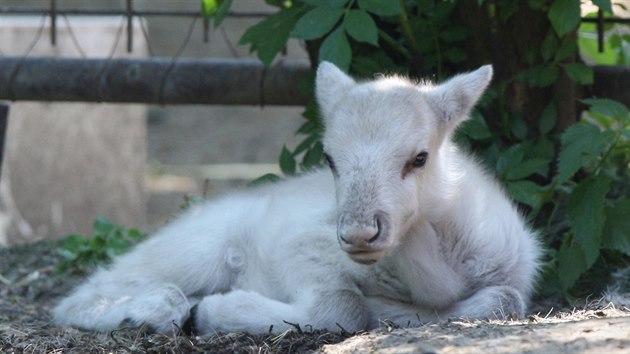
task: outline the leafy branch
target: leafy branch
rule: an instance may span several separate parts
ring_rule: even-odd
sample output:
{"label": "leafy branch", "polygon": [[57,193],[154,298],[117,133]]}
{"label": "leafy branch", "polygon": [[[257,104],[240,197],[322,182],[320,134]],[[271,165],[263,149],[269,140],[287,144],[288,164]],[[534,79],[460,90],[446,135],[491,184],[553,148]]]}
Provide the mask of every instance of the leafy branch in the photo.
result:
{"label": "leafy branch", "polygon": [[[612,100],[587,98],[580,100],[578,88],[593,84],[593,70],[579,59],[578,51],[592,58],[604,58],[593,53],[595,42],[587,36],[594,32],[594,25],[581,22],[580,2],[572,0],[531,1],[505,0],[498,1],[364,0],[295,0],[289,1],[268,1],[278,6],[278,12],[250,28],[241,39],[268,66],[291,38],[305,41],[312,61],[328,60],[357,77],[368,77],[377,72],[410,74],[437,73],[437,77],[470,69],[469,65],[494,60],[498,70],[494,85],[470,120],[460,128],[457,139],[460,144],[476,152],[505,184],[507,192],[518,202],[533,224],[541,229],[541,237],[548,248],[543,289],[549,293],[566,295],[582,291],[590,291],[604,280],[593,276],[610,264],[622,266],[630,262],[630,174],[628,162],[630,158],[630,120],[627,107]],[[319,165],[322,157],[322,124],[315,104],[311,101],[303,115],[306,121],[297,132],[304,137],[296,148],[283,147],[280,156],[280,167],[285,175],[292,175]],[[612,63],[628,63],[630,59],[630,36],[614,32],[610,26],[605,45],[609,53],[603,60]],[[609,16],[613,16],[613,3],[609,0],[597,0],[593,3]],[[580,120],[579,109],[588,109],[588,118]],[[592,281],[588,287],[581,284],[585,280]]]}

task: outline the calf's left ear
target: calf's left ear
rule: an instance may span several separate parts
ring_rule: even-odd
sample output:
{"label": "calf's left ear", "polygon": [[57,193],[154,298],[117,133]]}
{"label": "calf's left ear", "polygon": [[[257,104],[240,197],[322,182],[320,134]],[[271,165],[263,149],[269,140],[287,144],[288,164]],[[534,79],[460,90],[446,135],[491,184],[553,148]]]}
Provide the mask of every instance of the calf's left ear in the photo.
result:
{"label": "calf's left ear", "polygon": [[470,112],[481,96],[491,81],[493,70],[491,65],[485,65],[474,71],[467,73],[457,75],[445,82],[433,87],[426,92],[426,99],[436,113],[441,123],[445,124],[448,128],[453,129],[463,121],[467,119]]}
{"label": "calf's left ear", "polygon": [[315,91],[320,110],[323,113],[324,119],[330,119],[333,108],[339,101],[343,95],[355,82],[354,80],[338,68],[332,63],[323,61],[325,62],[320,63],[316,74]]}

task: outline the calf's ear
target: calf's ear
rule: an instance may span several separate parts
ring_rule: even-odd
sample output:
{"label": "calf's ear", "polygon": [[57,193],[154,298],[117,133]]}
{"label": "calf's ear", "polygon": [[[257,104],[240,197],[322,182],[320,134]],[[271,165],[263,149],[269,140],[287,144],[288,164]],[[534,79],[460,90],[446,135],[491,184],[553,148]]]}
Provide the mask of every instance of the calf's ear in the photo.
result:
{"label": "calf's ear", "polygon": [[436,113],[441,124],[444,124],[449,130],[453,129],[463,121],[467,119],[471,110],[477,102],[491,81],[493,70],[491,65],[485,65],[474,71],[467,73],[457,75],[445,82],[431,88],[426,93],[426,99]]}
{"label": "calf's ear", "polygon": [[352,78],[339,69],[332,63],[324,61],[319,64],[316,75],[316,96],[320,110],[325,119],[329,119],[330,116],[334,107],[338,102],[343,93],[352,86],[355,82]]}

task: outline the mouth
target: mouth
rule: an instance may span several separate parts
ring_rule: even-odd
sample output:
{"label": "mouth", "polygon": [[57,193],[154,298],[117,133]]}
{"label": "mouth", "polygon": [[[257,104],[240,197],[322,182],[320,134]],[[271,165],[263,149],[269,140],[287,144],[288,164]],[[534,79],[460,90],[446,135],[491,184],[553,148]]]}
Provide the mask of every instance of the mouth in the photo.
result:
{"label": "mouth", "polygon": [[385,251],[380,250],[376,251],[346,251],[351,259],[356,262],[362,264],[368,265],[373,264],[380,260],[384,255]]}

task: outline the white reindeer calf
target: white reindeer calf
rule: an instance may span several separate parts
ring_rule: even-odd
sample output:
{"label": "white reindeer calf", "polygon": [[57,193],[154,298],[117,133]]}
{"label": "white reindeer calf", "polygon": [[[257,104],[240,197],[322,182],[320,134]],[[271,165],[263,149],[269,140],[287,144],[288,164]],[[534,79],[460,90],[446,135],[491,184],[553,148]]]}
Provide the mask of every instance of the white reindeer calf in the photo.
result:
{"label": "white reindeer calf", "polygon": [[416,84],[399,77],[383,77],[373,81],[358,83],[331,64],[323,62],[317,71],[316,92],[326,128],[323,141],[330,170],[319,170],[273,184],[246,189],[193,209],[131,252],[117,259],[109,269],[101,269],[53,309],[56,323],[101,331],[110,330],[125,322],[149,325],[157,331],[171,333],[176,326],[192,325],[197,334],[240,331],[254,333],[279,332],[291,327],[290,323],[321,329],[353,331],[378,327],[381,320],[388,319],[403,325],[457,317],[480,318],[524,315],[538,270],[539,247],[535,235],[526,225],[499,185],[470,157],[458,150],[451,141],[452,132],[467,116],[493,76],[490,65],[455,77],[441,85]]}

